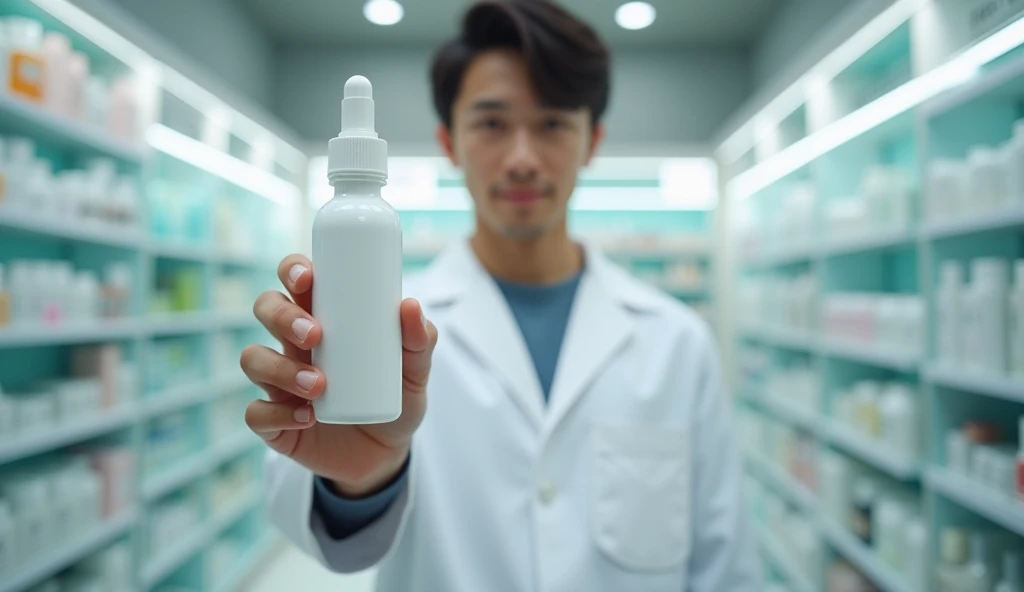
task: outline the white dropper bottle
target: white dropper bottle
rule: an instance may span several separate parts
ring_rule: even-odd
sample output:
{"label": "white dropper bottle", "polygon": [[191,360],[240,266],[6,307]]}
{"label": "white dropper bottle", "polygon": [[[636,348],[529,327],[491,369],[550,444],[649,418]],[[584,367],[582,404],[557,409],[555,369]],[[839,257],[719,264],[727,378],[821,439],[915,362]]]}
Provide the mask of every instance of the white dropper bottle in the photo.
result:
{"label": "white dropper bottle", "polygon": [[313,351],[313,363],[325,374],[326,390],[312,404],[318,422],[337,424],[364,424],[389,422],[399,418],[402,408],[402,353],[400,311],[402,295],[402,235],[398,214],[380,195],[387,178],[387,144],[374,132],[374,106],[371,83],[363,76],[354,76],[345,83],[341,134],[329,141],[328,178],[335,190],[334,197],[316,214],[312,234],[312,255],[315,272],[313,288],[313,315],[322,326],[322,341]]}

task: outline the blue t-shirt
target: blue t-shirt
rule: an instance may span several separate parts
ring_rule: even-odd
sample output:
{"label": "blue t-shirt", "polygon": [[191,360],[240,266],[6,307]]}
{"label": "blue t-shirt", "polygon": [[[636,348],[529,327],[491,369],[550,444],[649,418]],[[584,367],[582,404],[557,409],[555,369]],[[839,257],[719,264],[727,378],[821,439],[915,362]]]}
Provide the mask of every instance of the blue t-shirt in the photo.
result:
{"label": "blue t-shirt", "polygon": [[[548,399],[572,306],[581,276],[577,274],[571,278],[555,284],[545,285],[520,284],[495,279],[519,327],[534,364],[545,400]],[[314,481],[314,508],[322,519],[327,533],[336,540],[344,539],[369,525],[382,515],[402,490],[407,479],[407,463],[395,480],[380,491],[366,498],[356,499],[343,498],[333,492],[323,479],[318,476]]]}

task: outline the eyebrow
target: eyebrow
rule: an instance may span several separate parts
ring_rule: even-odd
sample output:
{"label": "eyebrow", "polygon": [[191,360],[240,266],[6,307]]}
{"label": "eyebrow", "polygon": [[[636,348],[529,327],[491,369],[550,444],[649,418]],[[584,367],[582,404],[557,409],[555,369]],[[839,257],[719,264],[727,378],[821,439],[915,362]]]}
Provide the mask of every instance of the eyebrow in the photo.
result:
{"label": "eyebrow", "polygon": [[471,110],[475,111],[496,110],[507,110],[509,107],[507,103],[503,101],[494,99],[484,99],[476,102],[471,106]]}

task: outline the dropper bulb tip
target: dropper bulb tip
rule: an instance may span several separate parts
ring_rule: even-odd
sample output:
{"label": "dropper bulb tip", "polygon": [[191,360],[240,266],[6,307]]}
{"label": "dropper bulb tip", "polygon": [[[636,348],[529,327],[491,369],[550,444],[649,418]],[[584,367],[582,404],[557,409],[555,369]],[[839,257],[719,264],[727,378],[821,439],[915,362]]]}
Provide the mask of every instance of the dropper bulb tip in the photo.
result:
{"label": "dropper bulb tip", "polygon": [[344,88],[344,98],[372,98],[372,86],[369,80],[365,76],[357,75],[348,79]]}

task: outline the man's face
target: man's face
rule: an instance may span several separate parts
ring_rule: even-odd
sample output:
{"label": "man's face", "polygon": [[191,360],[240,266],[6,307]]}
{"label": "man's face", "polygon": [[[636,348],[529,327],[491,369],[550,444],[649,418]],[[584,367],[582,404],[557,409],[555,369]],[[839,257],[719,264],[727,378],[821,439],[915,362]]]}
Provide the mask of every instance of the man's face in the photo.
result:
{"label": "man's face", "polygon": [[452,128],[439,127],[439,139],[453,163],[463,169],[467,187],[475,203],[478,220],[491,231],[503,237],[520,240],[535,240],[564,223],[569,198],[574,190],[579,169],[589,163],[602,134],[600,126],[592,128],[588,108],[571,110],[547,108],[539,103],[522,59],[516,52],[495,50],[481,54],[468,67],[462,81],[461,90],[453,106]]}

